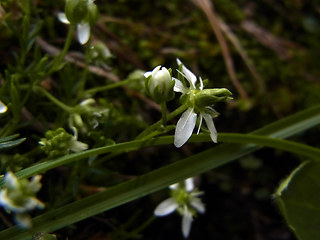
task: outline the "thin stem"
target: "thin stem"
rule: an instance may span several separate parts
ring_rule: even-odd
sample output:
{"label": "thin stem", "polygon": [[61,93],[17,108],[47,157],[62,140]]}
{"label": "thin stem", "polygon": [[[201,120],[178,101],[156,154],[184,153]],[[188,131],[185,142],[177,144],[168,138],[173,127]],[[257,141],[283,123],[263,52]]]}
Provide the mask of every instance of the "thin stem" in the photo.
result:
{"label": "thin stem", "polygon": [[[40,163],[15,173],[17,177],[22,178],[29,177],[72,162],[94,156],[109,153],[117,155],[124,152],[133,151],[143,147],[164,145],[173,143],[174,136],[165,136],[152,139],[147,139],[137,140],[93,149],[61,157],[55,160]],[[218,141],[230,144],[241,144],[242,147],[246,146],[250,148],[269,147],[281,150],[286,151],[319,161],[320,159],[320,149],[296,142],[274,138],[266,136],[249,134],[223,133],[220,133],[218,137]],[[211,142],[209,134],[201,134],[197,135],[193,135],[189,140],[189,142]],[[210,149],[213,151],[220,146]],[[0,186],[4,183],[0,180]],[[227,148],[228,144],[224,146]],[[192,156],[196,158],[196,155]]]}
{"label": "thin stem", "polygon": [[125,80],[111,84],[104,86],[100,87],[96,87],[88,90],[86,92],[85,90],[85,95],[93,95],[97,93],[98,92],[100,92],[108,90],[122,86],[127,84],[131,79],[127,79]]}
{"label": "thin stem", "polygon": [[163,126],[166,126],[167,121],[166,116],[167,118],[167,111],[166,102],[162,102],[161,105],[162,118]]}
{"label": "thin stem", "polygon": [[67,53],[71,44],[74,31],[75,31],[75,24],[70,24],[67,35],[63,50],[60,52],[58,56],[54,59],[53,64],[51,70],[53,72],[57,70],[59,65],[60,65]]}
{"label": "thin stem", "polygon": [[46,97],[59,107],[67,112],[71,112],[72,108],[73,107],[68,106],[60,101],[48,92],[43,88],[41,87],[35,86],[34,88],[38,91],[39,91]]}
{"label": "thin stem", "polygon": [[[150,126],[137,136],[136,139],[141,139],[145,137],[153,131],[159,127],[163,124],[163,120],[162,119],[158,121],[157,122]],[[168,121],[185,111],[187,108],[187,106],[185,105],[183,105],[181,106],[166,116],[166,121]]]}

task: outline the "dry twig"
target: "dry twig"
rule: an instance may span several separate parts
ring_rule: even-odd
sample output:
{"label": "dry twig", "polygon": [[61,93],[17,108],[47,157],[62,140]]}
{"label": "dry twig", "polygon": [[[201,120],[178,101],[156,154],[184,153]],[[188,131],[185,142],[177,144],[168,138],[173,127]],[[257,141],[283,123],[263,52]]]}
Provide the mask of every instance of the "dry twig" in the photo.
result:
{"label": "dry twig", "polygon": [[214,12],[213,7],[210,1],[206,0],[192,0],[206,15],[214,32],[221,47],[222,52],[227,69],[229,75],[233,84],[239,93],[242,98],[247,100],[248,96],[242,85],[239,81],[237,77],[235,72],[231,55],[228,46],[220,29],[221,28],[219,25],[219,21]]}

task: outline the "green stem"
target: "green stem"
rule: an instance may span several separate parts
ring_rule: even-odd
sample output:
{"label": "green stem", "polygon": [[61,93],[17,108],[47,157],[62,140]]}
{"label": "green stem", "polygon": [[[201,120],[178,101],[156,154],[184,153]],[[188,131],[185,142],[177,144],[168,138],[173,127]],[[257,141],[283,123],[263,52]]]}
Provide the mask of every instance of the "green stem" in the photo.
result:
{"label": "green stem", "polygon": [[85,90],[85,95],[93,95],[97,93],[98,92],[100,92],[108,90],[122,86],[127,84],[131,79],[128,79],[115,83],[100,87],[93,88],[86,91]]}
{"label": "green stem", "polygon": [[65,111],[70,113],[72,109],[72,107],[68,106],[60,101],[48,92],[43,88],[38,86],[34,86],[35,90],[39,91],[46,97],[59,107]]}
{"label": "green stem", "polygon": [[[163,124],[163,120],[162,119],[158,121],[157,122],[150,126],[142,132],[136,137],[136,139],[140,139],[144,138],[148,135],[152,133],[152,131],[156,130],[159,127]],[[187,106],[185,105],[183,105],[181,106],[166,116],[166,121],[168,121],[172,119],[183,112],[187,109]]]}
{"label": "green stem", "polygon": [[65,43],[63,49],[55,59],[54,58],[53,64],[51,68],[50,72],[54,72],[58,69],[59,69],[58,67],[61,63],[66,55],[70,47],[75,29],[76,25],[74,24],[70,24],[67,35]]}
{"label": "green stem", "polygon": [[166,126],[167,121],[166,117],[167,115],[167,111],[166,102],[162,102],[161,105],[162,118],[163,126]]}
{"label": "green stem", "polygon": [[[132,141],[89,150],[64,156],[57,159],[44,162],[38,164],[22,170],[15,174],[20,178],[29,177],[69,163],[93,156],[109,153],[116,153],[117,154],[136,150],[140,148],[151,146],[165,145],[173,143],[174,136],[165,136],[154,139],[142,140],[136,140]],[[257,148],[259,146],[271,147],[277,149],[287,151],[316,160],[320,160],[320,149],[296,142],[257,135],[250,134],[220,133],[218,137],[218,141],[228,143],[240,143],[243,145],[247,144]],[[193,135],[188,142],[211,142],[209,134],[201,134],[197,135]]]}

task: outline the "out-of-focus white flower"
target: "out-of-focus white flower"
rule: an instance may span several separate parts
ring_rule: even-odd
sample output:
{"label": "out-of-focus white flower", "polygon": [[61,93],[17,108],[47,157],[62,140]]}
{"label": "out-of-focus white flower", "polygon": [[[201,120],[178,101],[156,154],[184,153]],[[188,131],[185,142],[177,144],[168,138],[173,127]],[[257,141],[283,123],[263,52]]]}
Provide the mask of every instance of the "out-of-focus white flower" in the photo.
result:
{"label": "out-of-focus white flower", "polygon": [[199,196],[203,194],[203,193],[194,188],[194,182],[193,178],[187,178],[183,183],[179,183],[168,186],[171,190],[171,197],[165,200],[158,205],[153,213],[157,216],[165,216],[172,213],[172,212],[177,211],[182,217],[182,232],[184,237],[187,238],[189,235],[191,229],[191,225],[193,220],[193,217],[197,215],[197,213],[205,213],[205,207],[201,200]]}
{"label": "out-of-focus white flower", "polygon": [[[77,31],[77,36],[79,43],[83,45],[87,43],[90,37],[90,24],[87,22],[81,22],[76,25]],[[65,24],[70,24],[69,20],[67,18],[65,13],[59,11],[58,16],[59,21]]]}
{"label": "out-of-focus white flower", "polygon": [[7,107],[1,100],[0,102],[0,114],[4,113],[7,111]]}
{"label": "out-of-focus white flower", "polygon": [[39,209],[44,208],[44,204],[36,198],[36,194],[42,186],[40,182],[42,176],[38,175],[34,176],[29,182],[27,179],[23,179],[19,180],[12,172],[7,172],[4,178],[4,183],[3,187],[0,191],[0,204],[6,211],[15,213],[15,219],[21,226],[26,227],[31,227],[31,219],[28,212],[38,208]]}

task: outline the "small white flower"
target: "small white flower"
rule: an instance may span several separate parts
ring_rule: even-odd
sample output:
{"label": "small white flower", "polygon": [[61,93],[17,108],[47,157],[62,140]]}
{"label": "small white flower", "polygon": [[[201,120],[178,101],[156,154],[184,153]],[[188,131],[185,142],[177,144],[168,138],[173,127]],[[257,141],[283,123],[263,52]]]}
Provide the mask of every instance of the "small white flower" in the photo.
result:
{"label": "small white flower", "polygon": [[73,135],[72,140],[71,138],[69,145],[70,143],[69,149],[73,152],[80,152],[85,150],[88,149],[88,144],[82,142],[77,140],[78,138],[78,132],[76,128],[74,127],[70,127],[72,130],[74,134]]}
{"label": "small white flower", "polygon": [[7,107],[1,100],[0,102],[0,114],[4,113],[7,111]]}
{"label": "small white flower", "polygon": [[193,178],[189,178],[184,181],[184,184],[177,183],[169,186],[172,192],[172,197],[169,198],[161,202],[155,209],[154,214],[159,217],[168,215],[175,211],[182,215],[182,223],[181,227],[183,235],[186,239],[188,237],[191,229],[191,225],[193,220],[193,216],[197,213],[195,212],[204,213],[205,211],[205,207],[201,200],[198,196],[202,195],[202,192],[197,191],[194,187],[194,182]]}
{"label": "small white flower", "polygon": [[[82,23],[77,24],[76,29],[77,27],[77,36],[79,43],[83,45],[87,43],[90,37],[90,27],[89,23],[85,22],[80,22]],[[69,20],[67,18],[65,13],[59,11],[58,16],[59,21],[65,24],[70,24]]]}
{"label": "small white flower", "polygon": [[158,103],[165,102],[170,100],[174,97],[174,93],[173,89],[174,87],[174,83],[170,73],[168,69],[159,65],[152,70],[154,71],[149,71],[144,74],[144,75],[147,79],[146,85],[147,89],[146,89],[148,94]]}
{"label": "small white flower", "polygon": [[[197,134],[199,134],[203,119],[204,119],[210,132],[210,136],[213,142],[217,143],[217,132],[213,120],[212,116],[210,113],[214,114],[215,110],[208,106],[203,109],[201,109],[199,113],[195,113],[195,106],[191,106],[184,112],[178,121],[175,132],[174,145],[179,148],[180,147],[187,142],[187,141],[191,136],[196,124],[198,118],[199,124]],[[195,94],[195,90],[203,90],[203,82],[200,76],[199,78],[200,86],[196,87],[197,78],[189,69],[185,67],[179,59],[177,59],[177,64],[182,66],[182,73],[178,70],[180,74],[182,74],[189,84],[189,87],[185,86],[180,80],[174,78],[175,82],[174,91],[184,93],[182,94],[187,94],[191,95]]]}
{"label": "small white flower", "polygon": [[11,171],[5,174],[3,189],[0,190],[0,205],[9,212],[14,212],[16,221],[23,227],[31,227],[31,218],[27,212],[33,210],[37,208],[40,209],[44,208],[44,204],[39,200],[35,197],[36,193],[40,190],[41,186],[40,180],[42,179],[40,175],[35,176],[29,181],[25,179],[19,180],[16,177]]}

